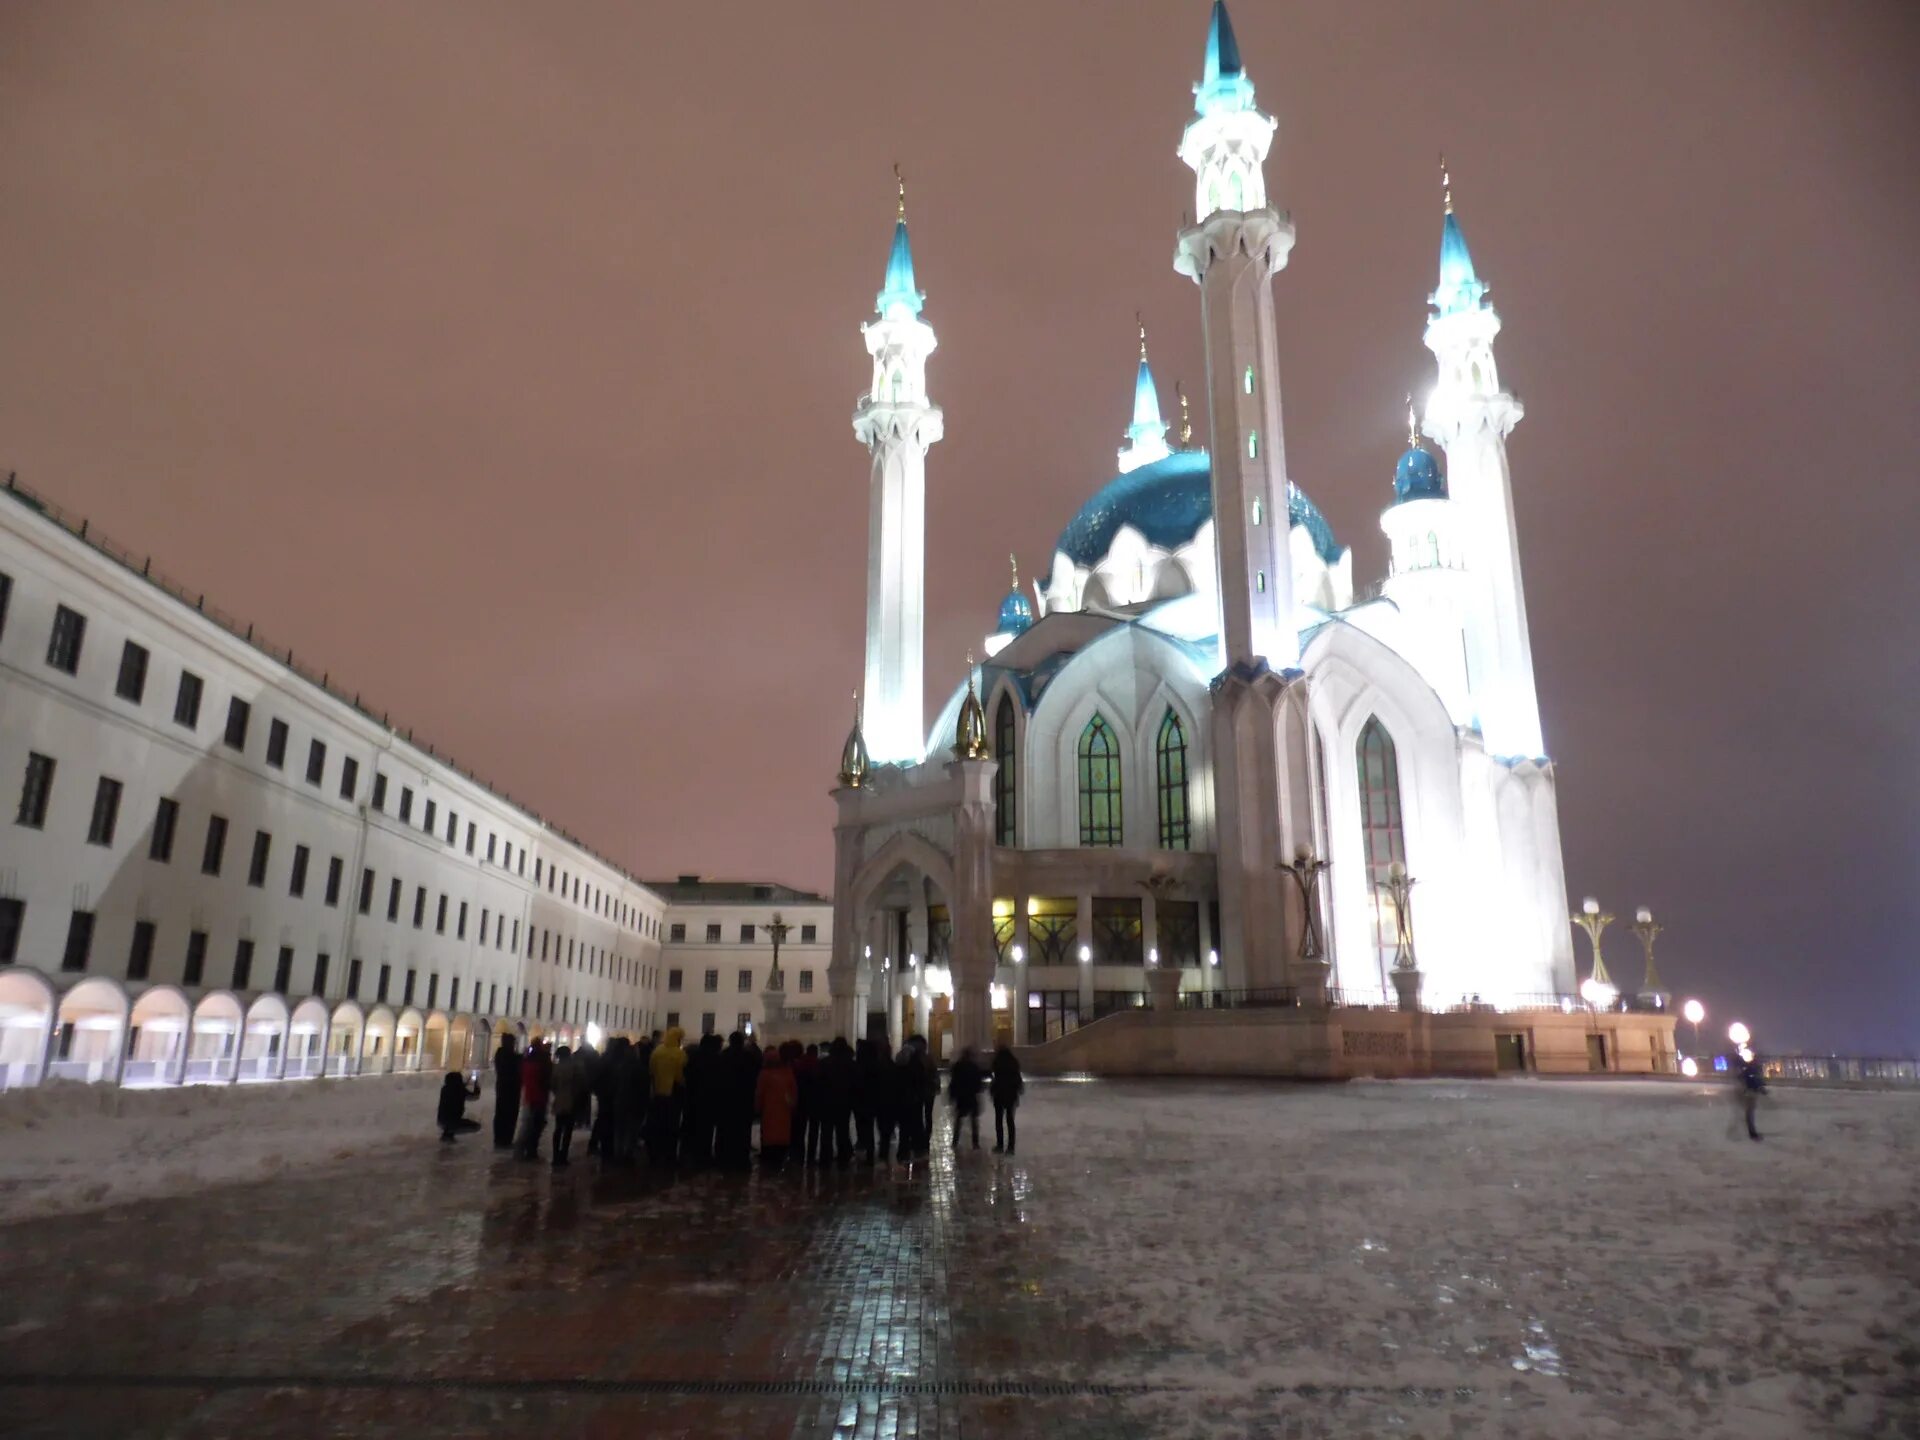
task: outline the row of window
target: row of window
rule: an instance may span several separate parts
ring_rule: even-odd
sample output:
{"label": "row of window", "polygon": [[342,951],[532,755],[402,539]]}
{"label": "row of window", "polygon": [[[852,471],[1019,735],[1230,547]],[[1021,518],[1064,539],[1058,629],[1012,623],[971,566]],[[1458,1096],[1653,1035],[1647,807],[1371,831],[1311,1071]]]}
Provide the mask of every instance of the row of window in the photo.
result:
{"label": "row of window", "polygon": [[[741,923],[738,928],[739,944],[755,944],[759,929],[766,928],[771,932],[771,927],[759,927],[752,923]],[[688,936],[688,925],[682,921],[670,924],[669,943],[686,943]],[[722,943],[723,925],[718,922],[708,922],[705,927],[705,943],[713,944]],[[816,924],[809,923],[798,926],[800,943],[809,944],[817,943],[818,928]]]}
{"label": "row of window", "polygon": [[[1077,744],[1077,792],[1080,845],[1087,847],[1118,847],[1124,844],[1123,758],[1119,739],[1103,715],[1096,712],[1082,731]],[[1184,725],[1170,706],[1161,722],[1156,738],[1157,845],[1162,849],[1188,851],[1192,844],[1188,756]],[[995,712],[994,751],[998,766],[994,780],[995,844],[1011,847],[1017,843],[1017,777],[1019,761],[1012,696],[1003,694]]]}
{"label": "row of window", "polygon": [[[667,971],[667,988],[669,992],[680,992],[684,985],[684,971],[678,968],[672,968]],[[815,974],[812,970],[797,971],[799,992],[805,994],[814,992]],[[748,993],[752,990],[753,970],[741,967],[737,972],[737,992]],[[703,990],[708,993],[716,993],[719,988],[719,969],[706,969],[703,976]]]}
{"label": "row of window", "polygon": [[[717,1017],[714,1012],[705,1012],[701,1015],[699,1034],[703,1036],[717,1033],[716,1027]],[[752,1012],[737,1012],[734,1029],[744,1034],[752,1031]],[[664,1023],[669,1028],[679,1027],[681,1023],[681,1013],[676,1011],[666,1012]]]}
{"label": "row of window", "polygon": [[[633,905],[536,857],[533,882],[596,914],[656,938],[659,923]],[[88,625],[87,616],[63,604],[57,605],[46,654],[47,666],[71,676],[78,672]],[[116,697],[138,707],[145,699],[151,651],[130,638],[123,643],[115,684]],[[198,729],[205,689],[204,679],[182,667],[174,700],[173,721],[191,732]],[[239,696],[230,696],[221,740],[228,748],[244,754],[252,731],[253,706]],[[285,771],[291,735],[287,721],[273,716],[268,723],[264,760],[269,769]],[[499,863],[525,878],[527,851],[489,831],[485,851],[487,863]],[[449,806],[441,832],[437,801],[423,800],[422,830],[454,846],[460,839],[460,817]],[[306,783],[318,788],[324,784],[328,755],[327,743],[316,736],[309,739],[304,770]],[[356,798],[360,763],[350,755],[341,757],[339,798],[352,803]],[[386,774],[375,772],[371,798],[372,808],[385,813],[389,786]],[[412,824],[415,796],[412,787],[402,786],[397,815],[402,822]],[[0,571],[0,634],[4,634],[12,577]],[[465,826],[465,854],[476,856],[478,830],[470,819]]]}

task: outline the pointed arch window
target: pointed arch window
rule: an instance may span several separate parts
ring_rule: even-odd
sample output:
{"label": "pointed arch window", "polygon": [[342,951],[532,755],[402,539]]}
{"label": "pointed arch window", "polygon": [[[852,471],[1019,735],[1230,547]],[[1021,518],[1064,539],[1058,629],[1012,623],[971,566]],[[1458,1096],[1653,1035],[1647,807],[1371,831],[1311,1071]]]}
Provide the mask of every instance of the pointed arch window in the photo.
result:
{"label": "pointed arch window", "polygon": [[1016,741],[1015,718],[1011,695],[1003,693],[995,712],[993,746],[993,753],[998,765],[994,780],[995,843],[1000,846],[1013,846],[1016,840]]}
{"label": "pointed arch window", "polygon": [[1376,715],[1368,719],[1357,742],[1357,763],[1366,876],[1372,894],[1376,957],[1383,991],[1387,982],[1387,972],[1397,957],[1398,926],[1387,882],[1393,864],[1406,862],[1400,783],[1395,744]]}
{"label": "pointed arch window", "polygon": [[1122,844],[1122,776],[1120,751],[1115,734],[1102,715],[1096,713],[1082,732],[1078,744],[1078,780],[1080,836],[1082,846],[1116,847]]}
{"label": "pointed arch window", "polygon": [[1184,727],[1170,706],[1159,728],[1156,744],[1156,756],[1158,791],[1158,848],[1185,851],[1191,848],[1187,746]]}

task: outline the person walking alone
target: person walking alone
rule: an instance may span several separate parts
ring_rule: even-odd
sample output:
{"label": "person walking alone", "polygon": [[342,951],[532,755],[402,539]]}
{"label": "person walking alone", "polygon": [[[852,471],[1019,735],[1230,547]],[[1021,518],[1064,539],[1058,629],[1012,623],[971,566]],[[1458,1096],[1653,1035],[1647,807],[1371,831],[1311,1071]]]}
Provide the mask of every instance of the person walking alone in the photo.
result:
{"label": "person walking alone", "polygon": [[986,1084],[986,1077],[971,1046],[962,1049],[950,1072],[948,1090],[952,1111],[952,1148],[957,1151],[961,1145],[963,1121],[970,1122],[972,1149],[980,1149],[979,1125],[980,1095]]}
{"label": "person walking alone", "polygon": [[515,1126],[521,1103],[521,1072],[522,1058],[518,1052],[516,1037],[510,1033],[503,1033],[493,1060],[495,1083],[495,1105],[493,1121],[494,1144],[496,1149],[509,1149],[513,1146]]}
{"label": "person walking alone", "polygon": [[1008,1043],[1002,1042],[997,1046],[990,1070],[991,1097],[994,1109],[996,1142],[994,1153],[1014,1154],[1016,1135],[1015,1116],[1024,1086],[1022,1071]]}
{"label": "person walking alone", "polygon": [[1756,1053],[1749,1047],[1741,1054],[1736,1076],[1748,1137],[1757,1142],[1763,1138],[1756,1128],[1756,1116],[1758,1099],[1766,1090],[1764,1074]]}

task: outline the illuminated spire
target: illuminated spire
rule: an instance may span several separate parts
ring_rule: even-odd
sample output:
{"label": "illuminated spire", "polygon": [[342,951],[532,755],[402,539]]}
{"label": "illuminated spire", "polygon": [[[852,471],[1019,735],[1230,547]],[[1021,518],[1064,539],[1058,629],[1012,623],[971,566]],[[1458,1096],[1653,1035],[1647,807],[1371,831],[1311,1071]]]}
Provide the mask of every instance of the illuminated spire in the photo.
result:
{"label": "illuminated spire", "polygon": [[902,314],[917,316],[923,308],[925,295],[917,290],[906,218],[906,190],[898,164],[893,168],[898,188],[897,219],[883,285],[876,299],[876,311],[883,316]]}
{"label": "illuminated spire", "polygon": [[967,693],[958,717],[953,752],[958,760],[977,760],[991,758],[991,752],[987,744],[984,712],[977,693],[973,652],[969,650],[967,657],[968,676]]}
{"label": "illuminated spire", "polygon": [[1132,411],[1132,421],[1127,430],[1128,443],[1118,454],[1119,471],[1124,473],[1164,458],[1171,453],[1166,442],[1167,426],[1162,419],[1155,384],[1147,357],[1145,325],[1136,311],[1139,342],[1139,357]]}
{"label": "illuminated spire", "polygon": [[862,733],[859,693],[857,689],[853,693],[855,713],[853,726],[843,748],[838,782],[845,788],[860,788],[866,784],[870,768],[868,754]]}
{"label": "illuminated spire", "polygon": [[1409,449],[1420,447],[1417,415],[1410,391],[1406,396]]}
{"label": "illuminated spire", "polygon": [[1454,212],[1451,194],[1450,172],[1442,155],[1441,162],[1441,178],[1443,190],[1443,224],[1438,287],[1429,299],[1441,316],[1483,307],[1487,287],[1477,279],[1460,224]]}
{"label": "illuminated spire", "polygon": [[1238,44],[1224,0],[1215,0],[1211,14],[1201,82],[1196,88],[1196,111],[1203,115],[1220,110],[1237,110],[1250,108],[1253,101],[1253,88],[1243,71]]}

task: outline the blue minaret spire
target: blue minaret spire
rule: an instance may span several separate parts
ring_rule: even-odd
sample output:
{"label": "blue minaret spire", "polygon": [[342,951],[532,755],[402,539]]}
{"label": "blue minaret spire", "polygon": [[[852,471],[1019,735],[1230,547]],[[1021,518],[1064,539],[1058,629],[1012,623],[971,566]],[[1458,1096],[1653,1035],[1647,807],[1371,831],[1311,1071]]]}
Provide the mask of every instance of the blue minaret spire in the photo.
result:
{"label": "blue minaret spire", "polygon": [[1443,155],[1441,159],[1444,214],[1437,289],[1429,299],[1441,316],[1482,307],[1487,285],[1478,281],[1463,233],[1452,206],[1449,172]]}
{"label": "blue minaret spire", "polygon": [[1139,356],[1132,411],[1132,420],[1127,430],[1128,444],[1118,453],[1119,471],[1124,473],[1167,457],[1171,452],[1166,441],[1168,426],[1162,419],[1155,383],[1148,360],[1144,324],[1136,314],[1139,331]]}
{"label": "blue minaret spire", "polygon": [[1212,11],[1204,61],[1202,82],[1196,88],[1196,111],[1203,115],[1219,110],[1249,109],[1253,100],[1253,86],[1243,72],[1238,44],[1224,0],[1215,0]]}
{"label": "blue minaret spire", "polygon": [[909,315],[919,315],[924,305],[924,294],[916,289],[912,256],[906,220],[906,194],[904,182],[897,164],[894,171],[898,188],[898,213],[882,289],[876,299],[876,311],[884,317],[900,306]]}

